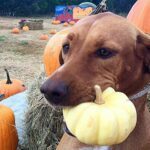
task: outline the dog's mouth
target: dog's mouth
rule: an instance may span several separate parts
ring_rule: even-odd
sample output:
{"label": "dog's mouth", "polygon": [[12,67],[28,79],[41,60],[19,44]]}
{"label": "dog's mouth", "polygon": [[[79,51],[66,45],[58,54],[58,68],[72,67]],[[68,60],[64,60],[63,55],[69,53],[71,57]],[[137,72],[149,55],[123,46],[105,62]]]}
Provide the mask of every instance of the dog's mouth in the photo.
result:
{"label": "dog's mouth", "polygon": [[63,128],[64,132],[65,132],[69,135],[75,137],[70,131],[67,126],[65,122],[63,122]]}
{"label": "dog's mouth", "polygon": [[61,100],[55,101],[54,101],[50,99],[49,99],[46,97],[45,97],[48,101],[50,104],[51,105],[58,107],[62,107],[62,108],[66,107],[70,106],[68,107],[73,107],[78,105],[82,103],[89,102],[94,102],[96,97],[95,93],[92,95],[87,95],[89,96],[85,95],[87,96],[82,96],[78,98],[72,99],[73,98],[69,98],[59,101]]}

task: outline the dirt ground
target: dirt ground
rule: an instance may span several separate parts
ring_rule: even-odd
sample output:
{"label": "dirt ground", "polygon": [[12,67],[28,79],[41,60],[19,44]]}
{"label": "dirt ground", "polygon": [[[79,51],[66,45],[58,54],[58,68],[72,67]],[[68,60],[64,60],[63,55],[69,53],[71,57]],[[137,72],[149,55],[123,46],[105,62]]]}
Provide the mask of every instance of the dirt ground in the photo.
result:
{"label": "dirt ground", "polygon": [[[40,35],[44,33],[49,35],[50,39],[52,35],[49,34],[50,29],[55,29],[59,31],[63,28],[65,28],[62,24],[58,25],[52,25],[51,23],[52,19],[50,18],[35,18],[38,19],[43,19],[44,21],[44,29],[42,30],[31,30],[27,32],[23,32],[22,30],[20,34],[12,34],[11,31],[13,27],[18,27],[18,23],[22,18],[9,18],[0,17],[0,80],[5,79],[6,75],[3,68],[7,68],[9,70],[11,78],[16,78],[21,80],[25,83],[24,84],[28,86],[30,82],[34,79],[35,76],[41,72],[42,64],[42,57],[44,50],[45,47],[48,41],[45,41],[39,40]],[[29,19],[27,18],[23,18],[24,19]]]}

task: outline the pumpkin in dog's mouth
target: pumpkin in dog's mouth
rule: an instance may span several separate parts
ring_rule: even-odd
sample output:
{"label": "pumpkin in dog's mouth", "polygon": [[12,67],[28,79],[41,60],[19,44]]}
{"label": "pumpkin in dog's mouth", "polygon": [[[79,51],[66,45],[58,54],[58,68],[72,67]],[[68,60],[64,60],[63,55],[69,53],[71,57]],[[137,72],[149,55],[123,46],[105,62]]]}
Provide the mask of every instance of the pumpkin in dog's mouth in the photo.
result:
{"label": "pumpkin in dog's mouth", "polygon": [[102,93],[100,87],[96,85],[95,88],[96,94],[96,98],[95,102],[88,102],[80,104],[74,107],[67,107],[63,109],[64,120],[65,120],[67,126],[66,130],[69,134],[73,136],[73,135],[81,142],[86,144],[103,146],[104,145],[111,145],[118,144],[124,141],[129,135],[132,132],[136,125],[137,117],[136,110],[134,105],[128,98],[125,94],[120,92],[116,92],[113,88],[109,87]]}

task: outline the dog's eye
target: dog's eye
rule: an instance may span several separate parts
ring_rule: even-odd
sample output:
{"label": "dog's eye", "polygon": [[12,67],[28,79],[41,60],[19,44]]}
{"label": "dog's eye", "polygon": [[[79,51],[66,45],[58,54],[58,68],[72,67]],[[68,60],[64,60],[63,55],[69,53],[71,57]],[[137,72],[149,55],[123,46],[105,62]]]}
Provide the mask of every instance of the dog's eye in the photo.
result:
{"label": "dog's eye", "polygon": [[96,52],[96,55],[101,58],[105,59],[110,57],[113,56],[113,52],[112,52],[109,50],[105,48],[100,48],[102,49],[98,49]]}
{"label": "dog's eye", "polygon": [[67,54],[70,48],[70,45],[68,44],[64,44],[63,46],[63,50],[64,54]]}

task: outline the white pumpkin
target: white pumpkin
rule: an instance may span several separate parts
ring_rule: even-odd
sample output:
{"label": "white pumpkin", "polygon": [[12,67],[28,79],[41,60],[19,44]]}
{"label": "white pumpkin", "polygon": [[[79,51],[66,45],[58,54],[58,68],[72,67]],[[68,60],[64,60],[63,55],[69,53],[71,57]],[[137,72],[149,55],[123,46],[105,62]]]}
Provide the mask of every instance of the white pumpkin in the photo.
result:
{"label": "white pumpkin", "polygon": [[83,143],[93,145],[111,145],[118,144],[124,141],[134,129],[136,124],[137,118],[136,110],[133,104],[124,93],[119,92],[115,92],[114,88],[109,87],[102,93],[100,88],[99,86],[95,86],[96,94],[96,100],[97,104],[93,102],[88,102],[80,104],[74,107],[72,107],[64,108],[63,111],[64,119],[68,128],[73,135],[75,135],[78,140]]}

